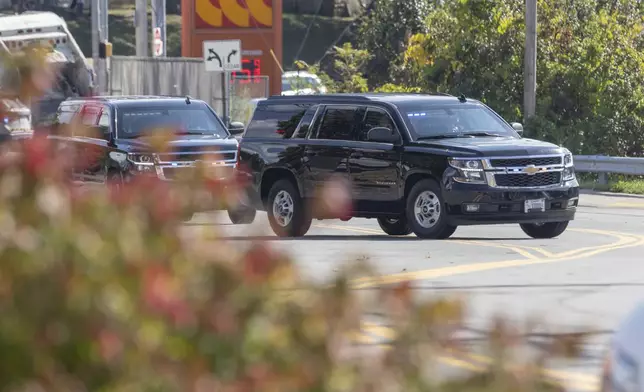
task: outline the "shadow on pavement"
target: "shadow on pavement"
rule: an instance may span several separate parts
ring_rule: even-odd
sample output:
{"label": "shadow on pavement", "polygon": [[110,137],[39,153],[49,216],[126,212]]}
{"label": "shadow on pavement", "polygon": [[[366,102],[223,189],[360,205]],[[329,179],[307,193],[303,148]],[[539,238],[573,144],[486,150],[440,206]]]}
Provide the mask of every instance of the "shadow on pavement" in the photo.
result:
{"label": "shadow on pavement", "polygon": [[404,241],[402,242],[411,241],[422,241],[421,239],[412,236],[406,237],[394,237],[383,235],[306,235],[302,237],[288,238],[282,238],[275,236],[223,236],[222,238],[229,240],[247,241],[252,240],[279,241]]}

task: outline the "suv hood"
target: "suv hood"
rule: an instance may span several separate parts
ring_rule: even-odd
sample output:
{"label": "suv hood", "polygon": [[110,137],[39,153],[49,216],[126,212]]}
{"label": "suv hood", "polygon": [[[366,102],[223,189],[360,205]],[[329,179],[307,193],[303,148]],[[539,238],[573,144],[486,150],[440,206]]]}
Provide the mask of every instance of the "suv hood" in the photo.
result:
{"label": "suv hood", "polygon": [[[169,148],[173,150],[184,150],[191,151],[207,149],[210,147],[214,150],[219,151],[236,151],[239,142],[235,138],[221,139],[207,135],[187,135],[185,136],[179,136],[174,140],[168,143]],[[130,152],[152,152],[151,140],[144,138],[139,138],[137,139],[119,139],[116,143],[118,148],[126,150]]]}
{"label": "suv hood", "polygon": [[447,152],[462,153],[470,155],[483,156],[522,156],[529,155],[558,154],[563,153],[563,148],[551,143],[532,139],[524,138],[519,139],[508,137],[474,137],[470,138],[461,138],[417,141],[417,146],[422,146],[443,149]]}

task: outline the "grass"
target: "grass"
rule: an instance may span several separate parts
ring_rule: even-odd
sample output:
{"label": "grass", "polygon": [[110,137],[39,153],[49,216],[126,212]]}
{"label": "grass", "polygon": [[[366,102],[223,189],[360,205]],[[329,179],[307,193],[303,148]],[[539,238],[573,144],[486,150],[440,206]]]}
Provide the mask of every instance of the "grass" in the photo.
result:
{"label": "grass", "polygon": [[620,176],[609,176],[608,184],[602,184],[598,182],[596,176],[586,174],[582,174],[579,179],[581,189],[586,189],[603,192],[611,192],[638,195],[644,195],[644,178]]}
{"label": "grass", "polygon": [[[283,18],[283,63],[285,69],[290,69],[301,46],[309,24],[312,23],[309,34],[302,48],[299,59],[311,64],[318,62],[334,42],[339,39],[338,46],[352,38],[350,32],[342,35],[346,27],[351,24],[352,19],[348,18],[313,17],[312,15],[303,15],[285,14]],[[109,32],[110,40],[113,44],[113,55],[131,56],[135,55],[135,30],[133,22],[134,9],[132,4],[120,5],[110,2],[111,9],[109,13]],[[74,16],[65,9],[58,8],[53,10],[67,20],[70,31],[87,57],[91,57],[91,21],[88,15],[79,18]],[[181,16],[167,14],[167,48],[169,57],[181,57]],[[149,26],[151,21],[149,16]]]}

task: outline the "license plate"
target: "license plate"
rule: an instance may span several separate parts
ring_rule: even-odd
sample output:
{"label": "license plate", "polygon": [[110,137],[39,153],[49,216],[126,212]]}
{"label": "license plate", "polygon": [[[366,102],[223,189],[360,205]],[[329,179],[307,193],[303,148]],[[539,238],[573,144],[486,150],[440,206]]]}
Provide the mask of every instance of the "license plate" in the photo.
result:
{"label": "license plate", "polygon": [[534,199],[532,200],[525,200],[524,207],[524,211],[525,213],[536,212],[544,212],[545,210],[545,199]]}

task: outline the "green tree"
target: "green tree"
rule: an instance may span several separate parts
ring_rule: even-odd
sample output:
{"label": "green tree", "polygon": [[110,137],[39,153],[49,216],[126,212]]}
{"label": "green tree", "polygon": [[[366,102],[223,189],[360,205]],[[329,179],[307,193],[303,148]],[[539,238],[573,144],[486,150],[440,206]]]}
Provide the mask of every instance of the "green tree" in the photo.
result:
{"label": "green tree", "polygon": [[367,14],[359,26],[357,36],[358,47],[369,51],[373,56],[367,67],[370,85],[377,86],[389,81],[398,82],[399,69],[403,63],[403,54],[406,48],[406,44],[410,36],[425,31],[424,19],[435,0],[373,0]]}
{"label": "green tree", "polygon": [[332,54],[332,62],[330,68],[323,71],[320,64],[309,65],[302,61],[298,61],[295,66],[301,69],[306,69],[310,72],[319,75],[328,92],[351,93],[363,93],[369,90],[367,80],[364,75],[367,64],[372,57],[370,53],[366,50],[354,48],[351,43],[347,42],[341,47],[334,46]]}
{"label": "green tree", "polygon": [[[571,2],[538,0],[538,15],[537,116],[526,124],[526,134],[566,145],[577,153],[604,153],[614,155],[644,155],[644,60],[642,26],[642,3],[623,0],[582,0]],[[404,58],[409,81],[428,89],[464,94],[483,100],[509,120],[522,119],[523,85],[523,62],[525,31],[523,3],[498,0],[445,0],[431,10],[427,18],[427,31],[412,37]]]}

